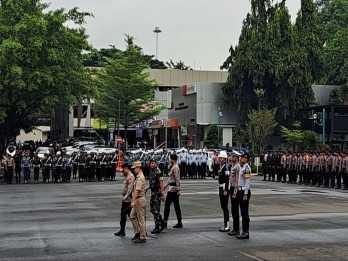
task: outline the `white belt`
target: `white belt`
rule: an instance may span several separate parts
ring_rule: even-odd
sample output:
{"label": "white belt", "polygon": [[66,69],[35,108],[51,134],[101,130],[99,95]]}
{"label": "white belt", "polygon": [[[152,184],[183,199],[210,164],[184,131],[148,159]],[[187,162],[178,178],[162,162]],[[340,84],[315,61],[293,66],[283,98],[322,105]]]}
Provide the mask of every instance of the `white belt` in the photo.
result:
{"label": "white belt", "polygon": [[244,191],[245,189],[245,187],[238,187],[239,192],[240,191]]}
{"label": "white belt", "polygon": [[219,187],[224,187],[225,184],[219,184]]}

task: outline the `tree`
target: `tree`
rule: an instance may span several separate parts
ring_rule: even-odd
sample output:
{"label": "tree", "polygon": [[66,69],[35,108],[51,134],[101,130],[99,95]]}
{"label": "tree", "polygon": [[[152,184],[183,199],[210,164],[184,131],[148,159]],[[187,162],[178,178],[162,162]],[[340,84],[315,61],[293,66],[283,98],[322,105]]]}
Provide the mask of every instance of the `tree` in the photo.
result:
{"label": "tree", "polygon": [[[204,140],[203,141],[204,146],[208,147],[209,148],[218,148],[218,137],[217,125],[209,125],[206,131],[206,136]],[[220,138],[219,140],[222,140],[222,134],[220,131]]]}
{"label": "tree", "polygon": [[[111,57],[104,57],[103,69],[99,70],[96,80],[97,87],[99,92],[94,104],[95,110],[101,118],[107,119],[111,118],[123,125],[126,134],[129,127],[160,113],[163,108],[163,106],[153,101],[154,91],[157,85],[155,81],[149,79],[149,74],[143,71],[147,68],[147,64],[145,60],[140,47],[134,44],[134,38],[126,34],[125,43],[126,41],[126,50],[122,52],[117,52]],[[120,101],[120,112],[119,110],[118,101]],[[118,115],[120,115],[120,119],[118,122]],[[127,137],[125,139],[127,143]]]}
{"label": "tree", "polygon": [[[314,95],[312,91],[312,85],[322,73],[321,64],[322,47],[320,47],[319,34],[316,23],[312,19],[315,15],[315,10],[308,8],[306,1],[302,1],[302,7],[296,26],[291,23],[290,14],[284,0],[274,5],[270,1],[260,0],[252,0],[251,5],[251,11],[247,15],[243,23],[242,29],[238,44],[235,48],[230,47],[230,55],[221,68],[229,68],[228,80],[223,86],[224,101],[233,103],[243,117],[253,108],[258,108],[260,99],[254,90],[259,89],[265,91],[261,101],[271,108],[278,108],[276,117],[277,121],[287,123],[293,121],[301,110],[311,104],[314,100]],[[307,23],[305,19],[311,20]]]}
{"label": "tree", "polygon": [[193,69],[189,66],[186,66],[183,61],[179,60],[179,61],[175,63],[174,63],[171,58],[169,62],[166,62],[166,64],[168,67],[168,68],[172,69],[187,70],[191,70]]}
{"label": "tree", "polygon": [[243,143],[246,143],[247,141],[248,134],[247,131],[244,126],[240,125],[237,125],[233,130],[232,137],[234,142],[236,142],[236,146],[239,148],[241,148]]}
{"label": "tree", "polygon": [[[0,100],[0,153],[4,150],[10,139],[14,139],[22,129],[28,132],[37,124],[37,114],[44,112],[50,114],[57,108],[68,108],[74,104],[78,104],[89,91],[88,77],[85,73],[82,63],[82,51],[90,49],[84,27],[84,18],[90,14],[81,12],[76,8],[67,12],[63,9],[51,11],[46,11],[47,5],[38,0],[2,0],[0,4],[0,89],[1,93]],[[67,23],[77,25],[73,27],[66,27]]]}
{"label": "tree", "polygon": [[272,134],[274,129],[278,124],[275,119],[275,114],[276,116],[277,109],[262,109],[258,110],[252,109],[248,114],[249,121],[246,125],[249,139],[251,141],[254,153],[259,153],[261,156],[262,144],[266,137]]}
{"label": "tree", "polygon": [[321,145],[320,141],[319,136],[316,132],[309,130],[305,130],[304,132],[301,128],[301,123],[299,122],[294,122],[293,125],[293,129],[291,130],[283,126],[281,126],[281,131],[282,135],[285,140],[285,141],[289,143],[289,145],[293,147],[293,151],[296,151],[296,147],[300,150],[316,151],[320,150]]}

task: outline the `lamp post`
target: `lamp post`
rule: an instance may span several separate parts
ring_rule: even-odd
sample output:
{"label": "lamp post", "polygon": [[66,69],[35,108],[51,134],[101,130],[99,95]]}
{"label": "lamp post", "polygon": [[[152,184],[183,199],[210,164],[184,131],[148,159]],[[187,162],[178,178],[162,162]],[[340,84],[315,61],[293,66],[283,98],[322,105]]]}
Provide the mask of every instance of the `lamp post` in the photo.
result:
{"label": "lamp post", "polygon": [[154,27],[156,28],[152,31],[156,34],[156,59],[158,59],[158,34],[161,33],[161,29],[160,31],[159,27]]}
{"label": "lamp post", "polygon": [[322,126],[322,143],[325,144],[326,139],[325,135],[326,137],[325,130],[325,109],[324,107],[322,111],[321,120],[320,117],[319,119],[317,114],[313,114],[313,119],[314,123],[320,126]]}
{"label": "lamp post", "polygon": [[220,148],[220,127],[222,115],[222,111],[221,113],[220,108],[219,106],[218,113],[218,148]]}

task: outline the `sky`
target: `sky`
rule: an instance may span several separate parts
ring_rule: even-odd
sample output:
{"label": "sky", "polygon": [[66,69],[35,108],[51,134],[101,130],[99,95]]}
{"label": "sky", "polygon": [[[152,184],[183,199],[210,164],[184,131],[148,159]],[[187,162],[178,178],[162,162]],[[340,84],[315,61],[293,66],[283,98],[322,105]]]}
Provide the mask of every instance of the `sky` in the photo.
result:
{"label": "sky", "polygon": [[[250,0],[244,0],[43,0],[43,2],[50,3],[50,9],[64,8],[68,10],[74,7],[79,7],[81,11],[91,12],[94,17],[87,18],[85,26],[91,44],[97,49],[104,48],[114,45],[119,49],[125,49],[124,35],[129,34],[135,38],[135,43],[143,48],[144,53],[150,55],[156,55],[156,34],[152,31],[158,26],[162,32],[158,34],[158,59],[164,61],[172,59],[175,63],[180,60],[192,68],[198,70],[218,70],[227,57],[230,45],[237,45],[243,20],[250,9]],[[300,0],[286,0],[293,22],[300,7]]]}

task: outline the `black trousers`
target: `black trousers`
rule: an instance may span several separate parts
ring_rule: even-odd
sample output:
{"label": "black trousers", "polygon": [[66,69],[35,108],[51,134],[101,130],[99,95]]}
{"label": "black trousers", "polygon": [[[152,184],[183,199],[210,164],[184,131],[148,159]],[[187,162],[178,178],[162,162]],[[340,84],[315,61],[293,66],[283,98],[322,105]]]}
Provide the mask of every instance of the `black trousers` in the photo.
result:
{"label": "black trousers", "polygon": [[247,196],[247,200],[243,200],[243,198],[245,191],[242,190],[237,192],[237,199],[239,203],[241,212],[242,220],[242,224],[243,232],[249,232],[250,221],[249,214],[249,203],[251,195],[251,191],[249,189]]}
{"label": "black trousers", "polygon": [[213,177],[214,179],[217,175],[218,177],[218,173],[220,165],[218,164],[214,164],[213,175]]}
{"label": "black trousers", "polygon": [[180,173],[182,178],[186,178],[187,174],[187,163],[185,162],[181,162],[180,165]]}
{"label": "black trousers", "polygon": [[38,183],[39,178],[39,174],[40,168],[38,167],[34,167],[34,182],[37,181]]}
{"label": "black trousers", "polygon": [[205,179],[206,178],[207,164],[208,163],[203,162],[205,163],[201,163],[201,173],[202,179]]}
{"label": "black trousers", "polygon": [[179,202],[179,197],[177,194],[177,192],[168,192],[167,195],[165,202],[164,215],[164,220],[167,221],[169,217],[171,204],[173,203],[177,219],[180,224],[182,221],[182,217],[181,210]]}
{"label": "black trousers", "polygon": [[229,195],[223,195],[222,189],[220,187],[220,190],[219,195],[221,208],[223,212],[224,220],[224,226],[226,227],[229,220],[229,212],[228,205]]}
{"label": "black trousers", "polygon": [[233,222],[233,231],[235,231],[239,232],[240,230],[239,209],[239,202],[236,194],[236,198],[233,198],[234,189],[236,188],[232,187],[231,188],[230,192],[231,204],[231,210]]}
{"label": "black trousers", "polygon": [[124,231],[125,229],[127,218],[128,215],[128,218],[132,209],[131,206],[131,202],[122,202],[121,208],[120,219],[120,230]]}

